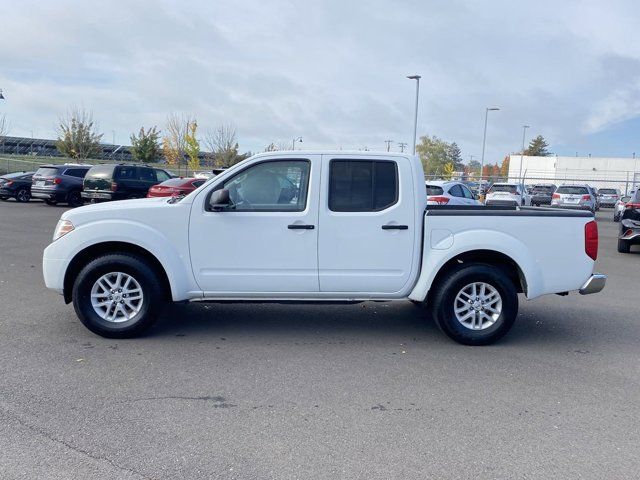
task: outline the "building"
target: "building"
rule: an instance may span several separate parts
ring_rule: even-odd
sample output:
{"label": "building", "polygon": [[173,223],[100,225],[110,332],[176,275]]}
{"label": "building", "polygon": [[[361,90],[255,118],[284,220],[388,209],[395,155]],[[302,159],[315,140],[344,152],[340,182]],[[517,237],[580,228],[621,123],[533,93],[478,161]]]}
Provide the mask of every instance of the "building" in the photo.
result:
{"label": "building", "polygon": [[633,157],[595,157],[551,156],[541,157],[512,154],[509,161],[509,181],[517,181],[521,176],[525,184],[542,183],[553,183],[557,185],[573,182],[578,183],[588,183],[597,188],[620,188],[623,193],[633,190],[636,186],[640,186],[640,160]]}
{"label": "building", "polygon": [[[63,157],[56,147],[56,141],[49,139],[42,139],[26,137],[19,137],[5,136],[0,138],[0,154],[15,155],[28,155],[40,157]],[[106,160],[131,161],[133,158],[131,151],[132,147],[108,144],[101,144],[102,152],[99,159]]]}

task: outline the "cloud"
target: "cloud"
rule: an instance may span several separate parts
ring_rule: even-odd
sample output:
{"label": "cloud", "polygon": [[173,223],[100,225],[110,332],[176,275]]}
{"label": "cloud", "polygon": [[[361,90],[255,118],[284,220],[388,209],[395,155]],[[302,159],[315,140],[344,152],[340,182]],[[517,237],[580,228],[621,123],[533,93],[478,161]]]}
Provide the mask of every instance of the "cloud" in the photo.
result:
{"label": "cloud", "polygon": [[330,0],[322,2],[198,0],[192,2],[136,0],[21,2],[4,11],[0,36],[0,84],[8,100],[0,105],[10,119],[15,134],[52,135],[56,118],[74,103],[91,108],[106,133],[115,130],[118,142],[127,142],[129,134],[143,125],[162,125],[170,111],[194,113],[203,129],[232,121],[237,127],[242,150],[259,150],[272,141],[286,141],[302,135],[305,147],[385,148],[384,140],[411,142],[415,83],[404,78],[408,74],[422,74],[419,134],[433,134],[458,143],[466,154],[480,155],[485,106],[500,106],[501,110],[490,115],[486,158],[493,162],[520,148],[522,123],[532,124],[531,134],[544,134],[553,146],[573,148],[590,135],[639,116],[638,88],[640,45],[632,41],[639,7],[633,1],[595,2],[543,0],[534,4],[506,1],[385,1],[349,2]]}

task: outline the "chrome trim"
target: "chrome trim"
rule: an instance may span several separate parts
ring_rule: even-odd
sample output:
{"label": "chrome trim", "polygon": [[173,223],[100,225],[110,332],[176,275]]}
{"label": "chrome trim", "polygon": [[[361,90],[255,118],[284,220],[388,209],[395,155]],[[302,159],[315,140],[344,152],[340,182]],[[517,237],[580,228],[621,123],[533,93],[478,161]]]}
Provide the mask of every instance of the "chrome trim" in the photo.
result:
{"label": "chrome trim", "polygon": [[583,295],[598,293],[603,290],[605,286],[607,277],[606,275],[597,273],[591,274],[591,276],[578,292]]}

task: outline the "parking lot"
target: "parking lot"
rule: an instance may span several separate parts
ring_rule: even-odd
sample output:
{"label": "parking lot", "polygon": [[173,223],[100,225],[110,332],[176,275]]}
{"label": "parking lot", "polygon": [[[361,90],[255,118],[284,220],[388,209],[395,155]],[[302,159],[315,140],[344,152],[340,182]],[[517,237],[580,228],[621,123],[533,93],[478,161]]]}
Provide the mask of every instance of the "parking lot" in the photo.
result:
{"label": "parking lot", "polygon": [[599,211],[600,245],[597,269],[609,276],[605,292],[589,296],[550,296],[522,303],[517,324],[503,341],[490,347],[464,347],[445,338],[419,308],[408,302],[349,305],[195,304],[168,307],[162,319],[147,337],[133,340],[108,340],[92,334],[81,325],[71,307],[43,285],[40,257],[64,208],[33,202],[0,202],[0,478],[192,478],[359,478],[363,479],[414,478],[636,478],[640,461],[640,329],[638,317],[639,247],[627,255],[616,253],[617,228],[610,209]]}

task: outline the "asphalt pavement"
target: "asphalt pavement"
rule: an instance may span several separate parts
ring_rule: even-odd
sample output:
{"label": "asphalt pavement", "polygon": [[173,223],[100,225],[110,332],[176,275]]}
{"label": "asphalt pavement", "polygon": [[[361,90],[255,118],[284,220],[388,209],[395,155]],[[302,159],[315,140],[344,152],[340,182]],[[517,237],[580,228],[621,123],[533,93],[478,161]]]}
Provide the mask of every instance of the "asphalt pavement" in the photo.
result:
{"label": "asphalt pavement", "polygon": [[521,303],[519,318],[509,335],[496,346],[464,347],[445,338],[420,308],[408,302],[347,305],[222,304],[170,306],[148,337],[132,340],[106,340],[86,330],[60,296],[44,288],[41,269],[41,254],[63,209],[34,202],[26,205],[0,201],[0,478],[5,479],[349,479],[594,478],[621,479],[638,478],[640,467],[640,328],[639,312],[640,249],[634,246],[631,254],[616,253],[616,230],[610,209],[599,212],[600,248],[597,269],[609,275],[606,289],[598,295],[549,296]]}

